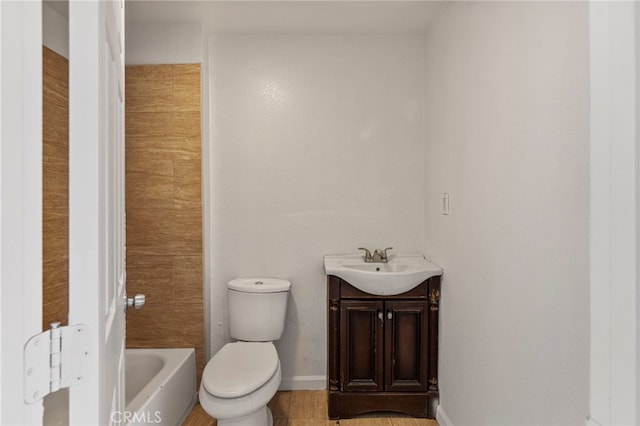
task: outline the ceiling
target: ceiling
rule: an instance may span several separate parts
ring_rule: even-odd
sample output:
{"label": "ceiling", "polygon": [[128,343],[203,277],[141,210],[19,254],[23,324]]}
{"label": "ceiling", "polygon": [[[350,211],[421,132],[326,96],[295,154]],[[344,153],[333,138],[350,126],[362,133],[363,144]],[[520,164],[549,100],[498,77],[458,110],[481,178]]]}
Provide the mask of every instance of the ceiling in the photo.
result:
{"label": "ceiling", "polygon": [[[267,0],[255,1],[237,1],[149,0],[126,0],[126,25],[147,24],[201,24],[206,32],[221,33],[284,33],[303,34],[326,33],[365,34],[423,34],[439,8],[440,1],[403,1],[399,0],[385,1],[319,1],[305,0],[271,1]],[[45,1],[64,15],[68,17],[68,4],[64,1]]]}

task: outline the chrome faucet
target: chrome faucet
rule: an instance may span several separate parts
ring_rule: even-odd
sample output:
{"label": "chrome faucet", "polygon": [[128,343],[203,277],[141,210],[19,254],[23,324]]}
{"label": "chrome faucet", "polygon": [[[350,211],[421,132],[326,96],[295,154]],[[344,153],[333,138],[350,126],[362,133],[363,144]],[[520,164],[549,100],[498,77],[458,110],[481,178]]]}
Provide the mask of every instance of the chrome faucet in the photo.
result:
{"label": "chrome faucet", "polygon": [[376,249],[372,255],[370,251],[366,248],[358,248],[358,250],[365,250],[364,258],[365,263],[387,263],[388,261],[387,250],[393,249],[393,247],[388,247],[382,250]]}
{"label": "chrome faucet", "polygon": [[366,248],[361,248],[363,247],[357,249],[360,250],[364,250],[365,252],[364,256],[364,260],[366,263],[370,263],[373,262],[373,258],[371,252]]}
{"label": "chrome faucet", "polygon": [[390,250],[394,248],[392,247],[387,247],[386,249],[380,250],[376,249],[373,255],[372,262],[378,263],[387,263],[388,261],[387,250]]}

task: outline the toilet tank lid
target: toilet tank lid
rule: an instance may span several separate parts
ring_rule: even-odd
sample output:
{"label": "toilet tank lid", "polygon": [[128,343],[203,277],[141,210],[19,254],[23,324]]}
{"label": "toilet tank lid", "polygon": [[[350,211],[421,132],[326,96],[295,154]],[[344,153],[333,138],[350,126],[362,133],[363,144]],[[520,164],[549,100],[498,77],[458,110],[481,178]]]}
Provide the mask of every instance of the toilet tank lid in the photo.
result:
{"label": "toilet tank lid", "polygon": [[290,290],[291,282],[285,279],[269,278],[236,278],[228,283],[228,289],[250,293],[267,293],[286,292]]}

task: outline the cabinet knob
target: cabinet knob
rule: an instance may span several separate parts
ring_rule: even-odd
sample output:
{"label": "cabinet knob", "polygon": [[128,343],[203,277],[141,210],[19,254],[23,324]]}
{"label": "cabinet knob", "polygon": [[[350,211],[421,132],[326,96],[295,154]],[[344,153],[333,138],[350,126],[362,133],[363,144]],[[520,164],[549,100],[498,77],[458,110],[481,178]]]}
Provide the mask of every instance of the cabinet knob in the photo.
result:
{"label": "cabinet knob", "polygon": [[378,311],[378,319],[382,322],[384,322],[384,318],[383,313],[382,311]]}
{"label": "cabinet knob", "polygon": [[388,311],[387,313],[387,317],[390,321],[393,317],[393,315],[391,311]]}

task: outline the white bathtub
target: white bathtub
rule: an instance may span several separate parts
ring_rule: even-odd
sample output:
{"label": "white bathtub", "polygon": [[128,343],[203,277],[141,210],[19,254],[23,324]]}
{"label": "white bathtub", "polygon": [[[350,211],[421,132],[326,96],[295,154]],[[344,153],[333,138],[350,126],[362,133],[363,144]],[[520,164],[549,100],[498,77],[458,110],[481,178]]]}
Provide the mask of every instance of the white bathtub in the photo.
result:
{"label": "white bathtub", "polygon": [[[126,423],[131,426],[146,425],[172,426],[181,425],[192,409],[196,401],[195,360],[195,350],[191,348],[187,349],[126,349],[125,392],[125,412],[118,416],[118,420],[130,420]],[[44,425],[69,425],[68,414],[68,391],[64,389],[45,397]]]}
{"label": "white bathtub", "polygon": [[189,414],[196,402],[195,355],[194,349],[126,349],[125,394],[125,412],[131,416],[130,426],[150,424],[172,426],[181,425]]}

